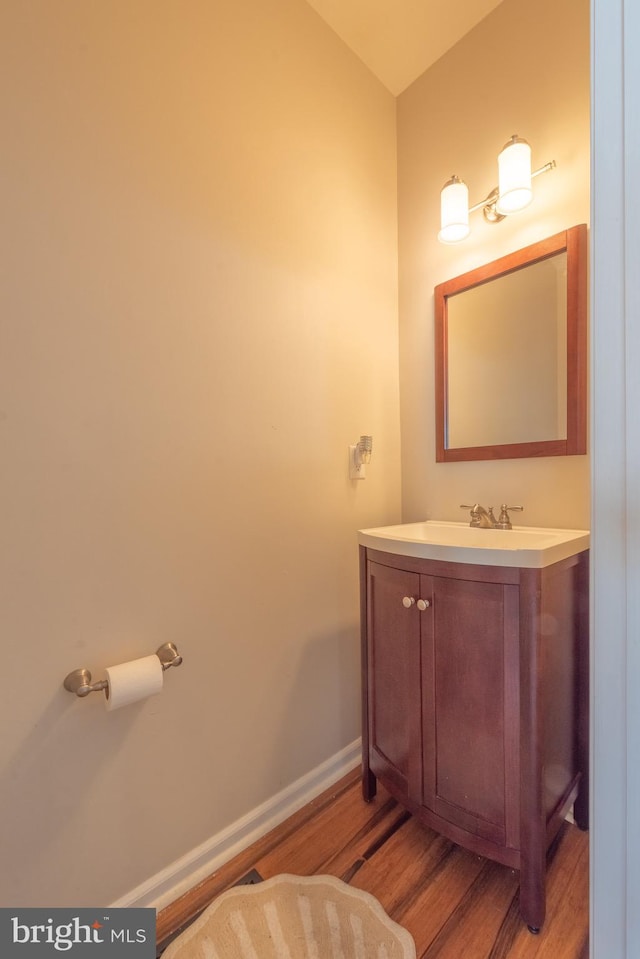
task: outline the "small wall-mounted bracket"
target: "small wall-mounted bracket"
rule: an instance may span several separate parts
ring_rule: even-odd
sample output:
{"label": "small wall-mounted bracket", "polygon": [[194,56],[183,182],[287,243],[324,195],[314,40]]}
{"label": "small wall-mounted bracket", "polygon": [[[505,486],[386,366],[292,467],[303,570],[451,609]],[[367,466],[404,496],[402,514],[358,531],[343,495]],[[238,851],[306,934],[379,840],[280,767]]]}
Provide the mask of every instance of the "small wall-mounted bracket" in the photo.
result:
{"label": "small wall-mounted bracket", "polygon": [[91,684],[92,674],[87,668],[79,668],[69,673],[66,677],[63,684],[66,690],[73,693],[82,698],[95,691],[99,691],[107,688],[108,684],[108,680],[104,680]]}
{"label": "small wall-mounted bracket", "polygon": [[359,450],[358,445],[349,446],[349,479],[362,479],[366,478],[366,465],[360,459],[358,454]]}
{"label": "small wall-mounted bracket", "polygon": [[350,479],[364,479],[366,476],[366,465],[371,461],[372,441],[372,437],[368,435],[362,435],[357,445],[349,446],[349,475]]}

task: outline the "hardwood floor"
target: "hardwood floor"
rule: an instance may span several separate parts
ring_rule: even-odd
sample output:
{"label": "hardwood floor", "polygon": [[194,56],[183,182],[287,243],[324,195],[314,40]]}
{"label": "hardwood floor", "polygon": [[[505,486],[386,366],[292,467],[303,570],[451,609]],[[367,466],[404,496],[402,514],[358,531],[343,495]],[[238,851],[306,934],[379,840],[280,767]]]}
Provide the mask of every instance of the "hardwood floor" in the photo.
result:
{"label": "hardwood floor", "polygon": [[328,873],[377,896],[389,915],[412,933],[420,959],[588,959],[588,835],[566,823],[549,854],[547,885],[547,919],[538,937],[530,934],[518,914],[518,872],[475,856],[415,822],[381,787],[374,802],[367,804],[361,798],[359,775],[356,770],[158,915],[158,941],[160,949],[219,894],[255,867],[264,880],[283,872],[304,875]]}

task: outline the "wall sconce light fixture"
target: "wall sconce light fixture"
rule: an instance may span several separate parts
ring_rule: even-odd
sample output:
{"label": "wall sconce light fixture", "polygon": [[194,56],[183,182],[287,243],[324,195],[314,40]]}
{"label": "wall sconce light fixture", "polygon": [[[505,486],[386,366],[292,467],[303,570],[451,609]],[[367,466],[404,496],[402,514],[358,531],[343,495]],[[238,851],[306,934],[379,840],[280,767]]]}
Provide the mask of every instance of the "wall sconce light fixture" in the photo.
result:
{"label": "wall sconce light fixture", "polygon": [[356,445],[349,447],[349,473],[350,479],[364,479],[366,475],[366,464],[370,463],[372,450],[372,436],[368,435],[362,435]]}
{"label": "wall sconce light fixture", "polygon": [[469,207],[467,185],[457,176],[452,176],[444,185],[441,192],[441,228],[437,238],[444,244],[458,243],[469,235],[469,214],[481,209],[487,222],[496,223],[528,206],[533,198],[531,182],[533,178],[554,168],[556,164],[554,159],[535,171],[531,172],[531,148],[527,141],[514,134],[505,145],[498,157],[498,185],[481,202]]}

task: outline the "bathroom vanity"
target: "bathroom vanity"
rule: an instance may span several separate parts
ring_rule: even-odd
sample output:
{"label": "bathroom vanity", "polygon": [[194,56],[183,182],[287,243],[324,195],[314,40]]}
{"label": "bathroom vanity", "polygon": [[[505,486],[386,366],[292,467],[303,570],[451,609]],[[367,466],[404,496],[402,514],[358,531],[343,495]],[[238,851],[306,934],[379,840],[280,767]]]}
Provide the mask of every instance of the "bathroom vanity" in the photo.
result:
{"label": "bathroom vanity", "polygon": [[360,531],[363,692],[363,797],[369,802],[375,795],[377,780],[421,822],[470,850],[521,871],[520,911],[531,931],[538,931],[544,921],[546,853],[573,803],[577,825],[588,828],[588,532],[571,530],[482,530],[455,523],[422,523]]}

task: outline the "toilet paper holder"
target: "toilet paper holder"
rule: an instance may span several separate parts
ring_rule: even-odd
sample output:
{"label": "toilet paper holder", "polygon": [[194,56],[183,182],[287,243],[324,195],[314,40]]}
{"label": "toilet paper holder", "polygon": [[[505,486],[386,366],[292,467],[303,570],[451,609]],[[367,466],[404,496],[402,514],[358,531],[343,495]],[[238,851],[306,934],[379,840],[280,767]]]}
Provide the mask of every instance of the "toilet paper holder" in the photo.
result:
{"label": "toilet paper holder", "polygon": [[[108,687],[108,680],[102,680],[91,684],[91,672],[85,667],[71,671],[65,678],[63,684],[65,689],[81,698],[86,697],[89,693],[104,690]],[[183,660],[174,643],[168,642],[159,647],[156,651],[164,672],[172,666],[179,666]]]}

